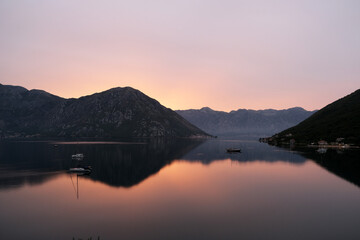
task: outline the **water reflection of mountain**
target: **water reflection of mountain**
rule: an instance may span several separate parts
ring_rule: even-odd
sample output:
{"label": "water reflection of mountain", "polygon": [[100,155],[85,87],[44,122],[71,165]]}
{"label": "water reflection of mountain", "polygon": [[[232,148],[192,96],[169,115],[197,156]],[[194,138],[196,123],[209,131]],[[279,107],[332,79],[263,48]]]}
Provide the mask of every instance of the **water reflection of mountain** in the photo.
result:
{"label": "water reflection of mountain", "polygon": [[53,146],[46,143],[36,142],[0,142],[0,189],[12,188],[21,186],[25,184],[33,185],[35,184],[39,184],[52,178],[58,174],[58,171],[64,169],[63,164],[64,164],[58,151],[54,151]]}
{"label": "water reflection of mountain", "polygon": [[[139,183],[157,172],[162,168],[175,160],[198,162],[206,164],[227,159],[239,162],[265,161],[271,163],[279,161],[288,162],[292,164],[302,164],[308,159],[312,159],[321,166],[341,177],[360,186],[359,169],[360,171],[359,152],[346,151],[341,154],[337,154],[333,151],[329,151],[325,154],[318,154],[313,150],[301,153],[254,142],[248,141],[240,141],[210,140],[206,141],[178,139],[153,139],[142,142],[130,143],[113,143],[109,144],[97,143],[88,144],[80,143],[57,143],[57,147],[47,142],[0,142],[0,189],[19,187],[28,184],[40,184],[53,178],[69,169],[76,166],[77,162],[71,159],[71,155],[77,153],[84,153],[85,157],[83,164],[93,166],[92,174],[86,177],[96,181],[100,181],[115,187],[130,187]],[[229,154],[224,150],[229,147],[240,147],[243,151],[239,154]]]}
{"label": "water reflection of mountain", "polygon": [[[233,161],[244,162],[260,161],[271,162],[279,162],[277,161],[289,162],[295,164],[303,164],[307,159],[293,151],[285,150],[264,144],[260,144],[256,141],[227,140],[209,140],[191,151],[184,156],[183,159],[189,161],[195,161],[200,162],[204,164],[209,164],[214,161],[229,159]],[[241,148],[242,153],[227,153],[226,150],[228,148]]]}
{"label": "water reflection of mountain", "polygon": [[[296,149],[296,151],[276,147],[265,144],[260,144],[257,142],[233,140],[235,141],[208,141],[197,148],[191,151],[183,157],[184,160],[201,162],[205,165],[217,160],[231,159],[232,161],[245,162],[258,161],[275,162],[279,161],[288,162],[294,164],[301,164],[310,159],[314,161],[322,167],[326,169],[330,172],[360,187],[360,150],[347,150],[343,151],[330,149],[323,154],[318,153],[315,149]],[[225,152],[225,149],[231,147],[239,147],[243,150],[241,154],[229,154]]]}
{"label": "water reflection of mountain", "polygon": [[203,142],[199,140],[163,139],[156,139],[150,141],[146,144],[119,145],[115,146],[107,145],[104,146],[100,145],[89,148],[89,151],[85,154],[89,156],[89,160],[94,169],[90,177],[92,179],[104,182],[109,185],[114,186],[132,187],[152,175],[156,173],[162,168],[176,159],[180,158],[189,151]]}
{"label": "water reflection of mountain", "polygon": [[92,165],[94,170],[90,176],[91,179],[101,181],[113,186],[122,186],[129,187],[137,184],[158,171],[167,164],[171,162],[175,159],[180,158],[186,153],[195,147],[201,144],[202,140],[160,139],[152,139],[145,142],[126,143],[96,144],[58,143],[56,148],[53,144],[46,142],[0,142],[0,189],[19,187],[25,184],[40,184],[56,176],[60,172],[64,172],[71,167],[74,167],[79,163],[71,159],[70,155],[81,152],[85,155],[84,165]]}
{"label": "water reflection of mountain", "polygon": [[302,155],[310,159],[311,159],[322,167],[326,169],[330,172],[360,187],[360,150],[341,150],[329,149],[323,153],[319,153],[314,149],[302,149]]}

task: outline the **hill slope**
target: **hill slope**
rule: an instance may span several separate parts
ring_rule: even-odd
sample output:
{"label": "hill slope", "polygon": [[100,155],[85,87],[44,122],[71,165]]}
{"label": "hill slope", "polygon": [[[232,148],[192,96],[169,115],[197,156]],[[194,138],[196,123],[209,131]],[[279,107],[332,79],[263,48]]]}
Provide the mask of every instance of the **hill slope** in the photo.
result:
{"label": "hill slope", "polygon": [[271,109],[265,110],[252,110],[240,109],[236,111],[227,112],[215,111],[206,107],[198,110],[178,110],[177,112],[190,122],[201,129],[211,134],[221,136],[249,135],[258,136],[271,135],[297,124],[308,117],[315,112],[307,111],[299,107],[282,110],[275,110]]}
{"label": "hill slope", "polygon": [[18,138],[27,137],[89,137],[108,138],[131,137],[153,137],[158,136],[181,137],[208,136],[206,133],[194,126],[170,109],[164,107],[160,103],[137,90],[129,87],[121,88],[115,88],[99,93],[77,99],[64,99],[39,90],[33,90],[29,91],[25,88],[13,86],[0,85],[0,133],[3,138],[14,137]]}
{"label": "hill slope", "polygon": [[337,138],[345,138],[345,142],[350,143],[360,143],[360,89],[353,93],[330,104],[320,110],[307,119],[300,123],[296,126],[288,129],[280,133],[275,137],[278,139],[285,138],[290,135],[298,142],[302,142],[307,143],[320,140],[325,140],[329,142],[336,141]]}

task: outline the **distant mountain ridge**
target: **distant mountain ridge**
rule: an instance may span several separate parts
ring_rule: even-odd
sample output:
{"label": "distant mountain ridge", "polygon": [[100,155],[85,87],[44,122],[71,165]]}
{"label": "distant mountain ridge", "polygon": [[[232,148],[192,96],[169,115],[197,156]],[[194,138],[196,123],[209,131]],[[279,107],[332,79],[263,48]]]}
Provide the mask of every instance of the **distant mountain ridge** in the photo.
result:
{"label": "distant mountain ridge", "polygon": [[272,138],[278,142],[284,141],[288,142],[290,138],[295,140],[297,142],[308,143],[323,140],[330,142],[336,142],[337,139],[342,139],[347,143],[353,143],[360,144],[360,88],[354,92],[326,106],[307,119],[295,126],[285,130],[274,136]]}
{"label": "distant mountain ridge", "polygon": [[298,107],[282,110],[267,109],[265,110],[253,110],[241,109],[229,112],[216,111],[206,107],[200,109],[180,110],[175,111],[178,113],[190,122],[201,129],[213,135],[224,136],[246,135],[261,136],[271,135],[295,125],[312,115],[315,111],[307,111],[302,108]]}
{"label": "distant mountain ridge", "polygon": [[107,138],[138,137],[205,137],[209,135],[191,124],[175,112],[170,109],[163,106],[157,101],[147,96],[141,92],[130,87],[120,88],[115,88],[99,93],[79,98],[64,99],[41,90],[28,90],[22,87],[5,85],[0,85],[0,137],[6,138],[62,137]]}

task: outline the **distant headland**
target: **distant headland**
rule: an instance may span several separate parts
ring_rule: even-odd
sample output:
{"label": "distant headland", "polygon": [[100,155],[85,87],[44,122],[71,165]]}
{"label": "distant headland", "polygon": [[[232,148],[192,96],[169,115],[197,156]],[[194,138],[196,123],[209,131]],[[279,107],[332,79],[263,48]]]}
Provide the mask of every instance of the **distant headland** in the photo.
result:
{"label": "distant headland", "polygon": [[293,145],[315,147],[340,148],[347,148],[360,146],[360,89],[328,105],[297,125],[272,136],[272,137],[262,138],[259,140],[274,145]]}

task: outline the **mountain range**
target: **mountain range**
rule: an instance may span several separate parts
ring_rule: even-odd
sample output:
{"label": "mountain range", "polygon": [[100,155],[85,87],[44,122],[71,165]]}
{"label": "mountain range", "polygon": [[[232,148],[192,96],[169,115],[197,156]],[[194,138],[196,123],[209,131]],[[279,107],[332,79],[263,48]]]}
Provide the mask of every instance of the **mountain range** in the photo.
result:
{"label": "mountain range", "polygon": [[130,87],[120,88],[115,88],[102,92],[78,98],[65,99],[51,94],[41,90],[28,90],[20,86],[0,85],[0,136],[3,138],[47,138],[51,137],[74,138],[112,138],[135,137],[209,137],[208,134],[196,127],[172,110],[163,106],[157,101],[147,96],[141,92]]}
{"label": "mountain range", "polygon": [[22,87],[0,84],[0,138],[91,138],[118,138],[141,137],[175,137],[186,138],[190,137],[203,138],[211,135],[236,137],[243,136],[270,136],[274,134],[273,139],[281,141],[293,139],[298,142],[305,142],[321,140],[332,141],[344,138],[346,142],[355,143],[360,143],[360,89],[349,95],[332,103],[318,111],[307,111],[299,107],[282,110],[253,110],[241,109],[229,112],[216,111],[207,107],[197,110],[192,109],[174,111],[163,106],[157,101],[130,87],[115,88],[102,92],[78,98],[65,99],[40,90],[28,90]]}
{"label": "mountain range", "polygon": [[226,112],[213,110],[207,107],[196,110],[195,109],[187,110],[177,110],[176,112],[193,124],[208,133],[219,136],[252,136],[259,137],[272,135],[295,125],[312,115],[315,111],[307,111],[302,108],[298,107],[282,110],[266,109],[268,110],[254,110],[240,109],[236,111]]}

